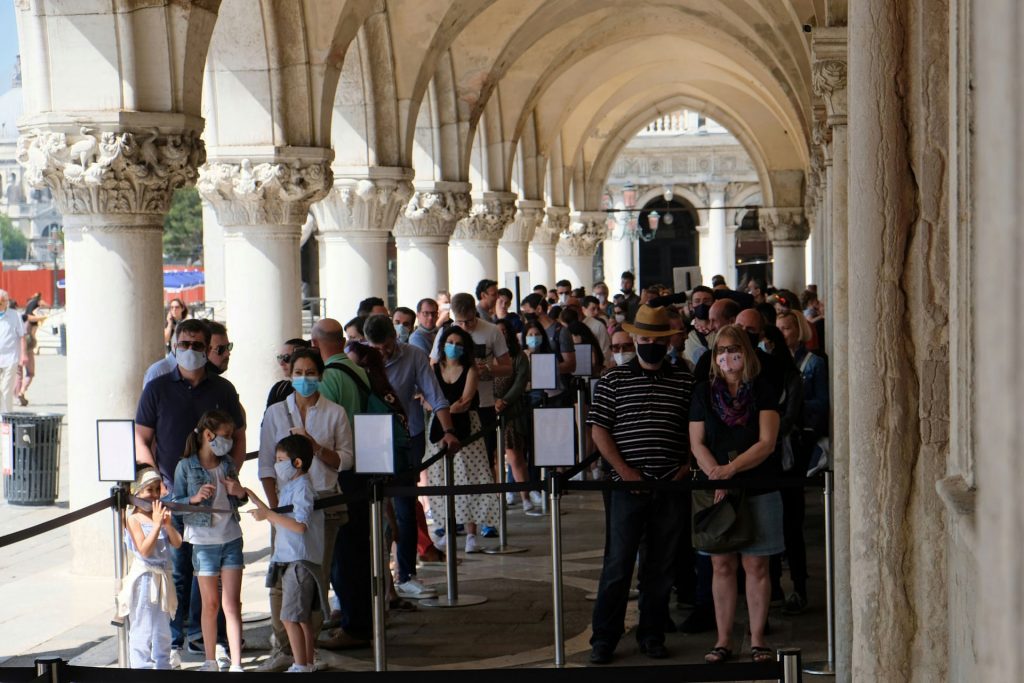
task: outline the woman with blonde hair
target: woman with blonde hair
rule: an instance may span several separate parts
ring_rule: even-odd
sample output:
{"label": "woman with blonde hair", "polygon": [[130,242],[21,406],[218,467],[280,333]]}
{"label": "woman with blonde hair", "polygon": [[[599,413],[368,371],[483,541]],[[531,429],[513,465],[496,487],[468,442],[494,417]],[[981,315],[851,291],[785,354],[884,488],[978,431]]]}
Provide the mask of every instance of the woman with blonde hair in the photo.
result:
{"label": "woman with blonde hair", "polygon": [[[712,350],[711,376],[695,388],[691,402],[690,421],[690,444],[704,480],[741,479],[755,481],[779,477],[780,469],[775,451],[780,418],[777,392],[761,375],[760,363],[744,328],[730,324],[719,330]],[[769,557],[784,550],[781,500],[778,490],[750,489],[744,495],[752,531],[751,539],[742,546],[726,553],[702,553],[711,555],[713,570],[712,586],[718,635],[715,645],[704,657],[707,663],[721,663],[733,657],[730,645],[737,602],[736,576],[740,558],[746,574],[746,591],[751,637],[751,658],[758,663],[775,659],[764,638],[770,599]],[[718,489],[713,497],[717,504],[727,496],[727,490]]]}

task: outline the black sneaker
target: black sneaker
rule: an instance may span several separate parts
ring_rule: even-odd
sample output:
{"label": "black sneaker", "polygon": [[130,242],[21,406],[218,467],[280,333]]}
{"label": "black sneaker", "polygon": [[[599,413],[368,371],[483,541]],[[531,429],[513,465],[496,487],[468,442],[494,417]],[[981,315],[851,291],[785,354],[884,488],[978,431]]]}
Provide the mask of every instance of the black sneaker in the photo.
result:
{"label": "black sneaker", "polygon": [[608,664],[612,661],[613,655],[613,649],[609,644],[599,642],[593,644],[591,653],[589,659],[590,663],[598,665],[603,665]]}
{"label": "black sneaker", "polygon": [[717,626],[713,608],[706,606],[698,606],[679,626],[679,631],[688,634],[696,634],[711,631],[717,628]]}
{"label": "black sneaker", "polygon": [[195,639],[187,640],[186,650],[189,654],[200,655],[205,655],[205,651],[204,647],[203,638],[200,637]]}
{"label": "black sneaker", "polygon": [[807,606],[807,598],[797,592],[793,592],[787,599],[783,608],[783,612],[788,615],[798,615],[804,612]]}
{"label": "black sneaker", "polygon": [[668,657],[669,653],[664,643],[653,641],[639,643],[640,653],[646,654],[649,658],[656,659],[664,659]]}

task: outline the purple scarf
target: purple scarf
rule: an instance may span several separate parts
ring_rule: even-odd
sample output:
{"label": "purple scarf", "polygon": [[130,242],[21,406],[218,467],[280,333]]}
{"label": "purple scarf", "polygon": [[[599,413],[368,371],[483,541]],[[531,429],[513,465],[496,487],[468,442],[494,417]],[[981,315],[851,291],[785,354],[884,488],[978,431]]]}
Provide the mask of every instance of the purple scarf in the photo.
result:
{"label": "purple scarf", "polygon": [[750,383],[741,383],[735,399],[729,393],[727,383],[721,379],[716,379],[712,381],[711,389],[712,407],[717,416],[729,427],[745,426],[753,413],[754,399]]}

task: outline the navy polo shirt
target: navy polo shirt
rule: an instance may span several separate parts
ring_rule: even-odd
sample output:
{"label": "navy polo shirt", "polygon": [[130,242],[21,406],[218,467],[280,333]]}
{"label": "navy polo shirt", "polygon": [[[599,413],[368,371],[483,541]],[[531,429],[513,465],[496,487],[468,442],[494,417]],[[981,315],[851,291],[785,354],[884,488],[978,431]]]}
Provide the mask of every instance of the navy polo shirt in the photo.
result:
{"label": "navy polo shirt", "polygon": [[203,414],[210,410],[220,410],[229,414],[238,428],[245,428],[244,416],[237,392],[229,380],[207,371],[205,378],[195,387],[181,376],[179,369],[176,365],[171,372],[152,380],[145,387],[139,402],[136,417],[136,424],[155,430],[156,446],[155,458],[161,475],[167,482],[172,482],[177,463],[182,458],[187,437],[194,430]]}

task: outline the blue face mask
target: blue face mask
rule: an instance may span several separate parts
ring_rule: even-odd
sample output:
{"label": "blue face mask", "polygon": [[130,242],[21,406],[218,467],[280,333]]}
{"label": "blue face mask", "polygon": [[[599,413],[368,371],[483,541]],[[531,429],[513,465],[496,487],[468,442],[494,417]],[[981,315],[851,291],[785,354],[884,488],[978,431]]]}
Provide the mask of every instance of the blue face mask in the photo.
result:
{"label": "blue face mask", "polygon": [[444,349],[446,358],[453,360],[457,360],[463,356],[464,351],[463,347],[457,345],[449,342],[445,344]]}
{"label": "blue face mask", "polygon": [[406,326],[399,324],[394,325],[396,332],[397,340],[401,343],[408,343],[411,333],[411,332]]}
{"label": "blue face mask", "polygon": [[318,391],[319,379],[314,377],[292,377],[292,387],[301,395],[308,398]]}
{"label": "blue face mask", "polygon": [[528,349],[535,350],[541,347],[543,341],[542,337],[534,335],[526,337],[526,342]]}

